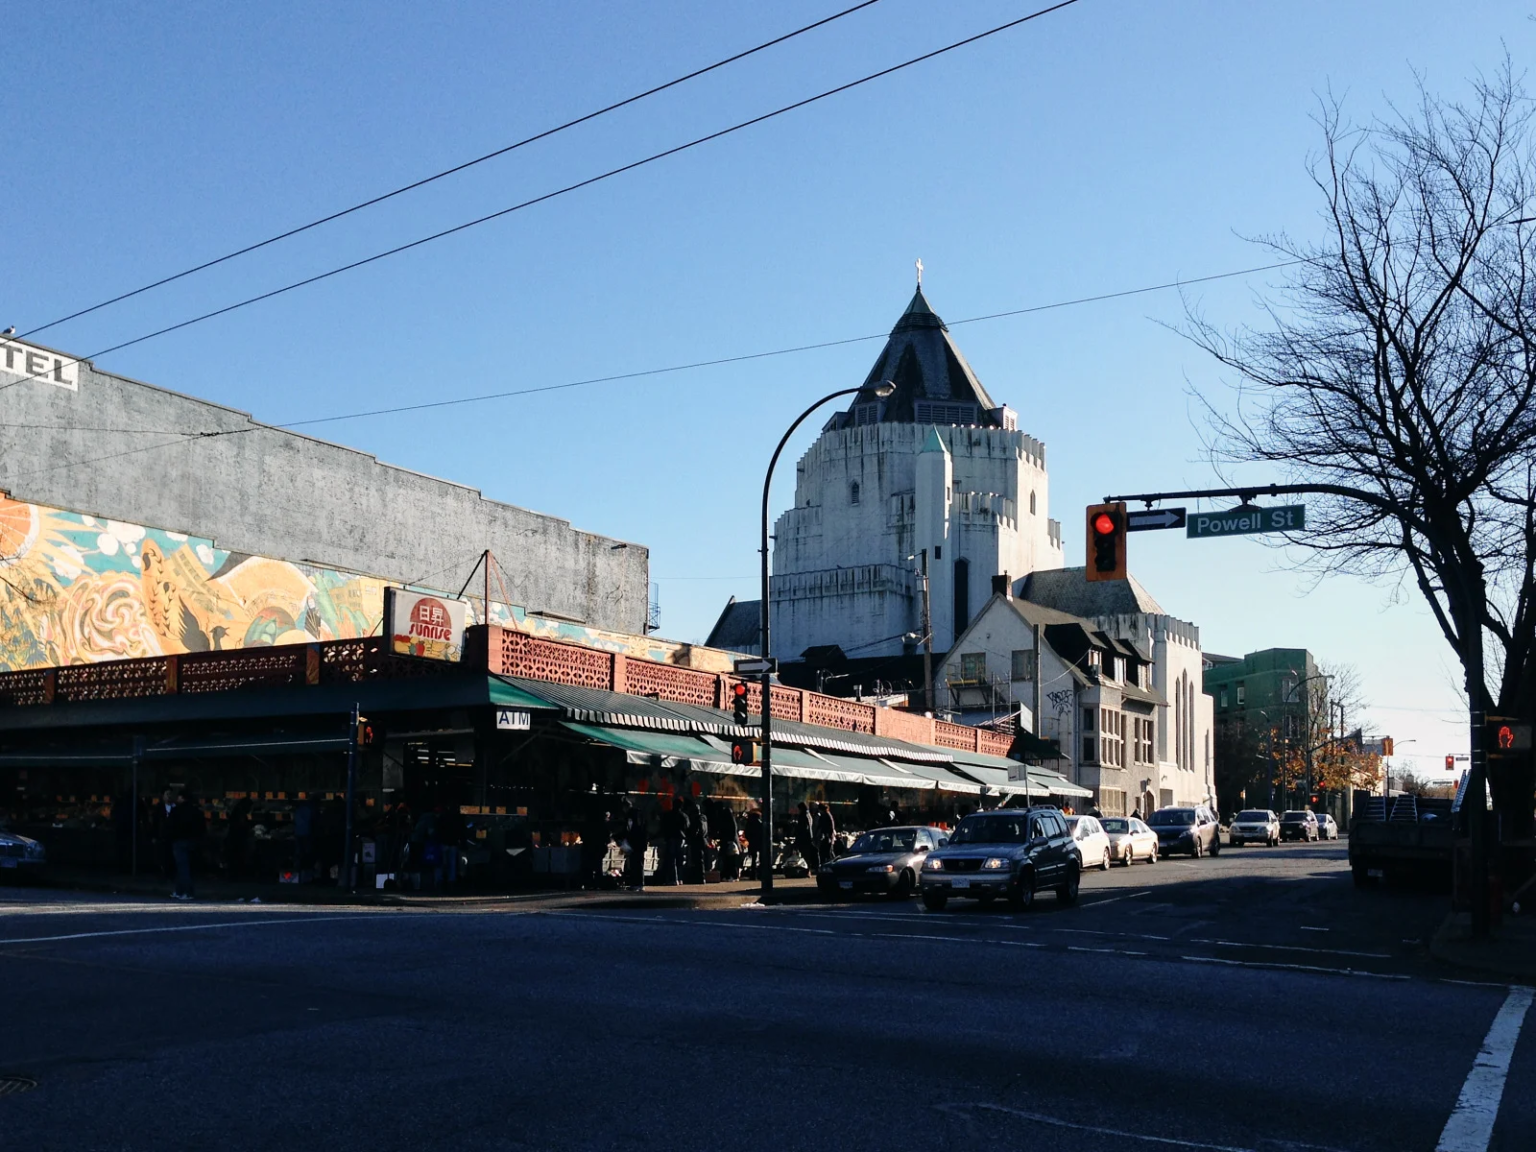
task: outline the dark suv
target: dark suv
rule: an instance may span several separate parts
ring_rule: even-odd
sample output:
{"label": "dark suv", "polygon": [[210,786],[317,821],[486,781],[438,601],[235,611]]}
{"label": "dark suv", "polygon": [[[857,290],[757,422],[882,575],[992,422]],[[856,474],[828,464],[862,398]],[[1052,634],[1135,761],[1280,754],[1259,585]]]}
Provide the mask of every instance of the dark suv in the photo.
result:
{"label": "dark suv", "polygon": [[1209,854],[1213,856],[1219,854],[1221,844],[1219,824],[1215,813],[1204,804],[1186,807],[1166,807],[1153,812],[1146,822],[1158,836],[1160,854],[1186,853],[1197,858]]}
{"label": "dark suv", "polygon": [[1319,839],[1319,827],[1317,818],[1311,810],[1293,810],[1283,813],[1280,823],[1280,836],[1282,840],[1296,839],[1306,841],[1314,841]]}
{"label": "dark suv", "polygon": [[923,905],[934,911],[943,909],[951,896],[978,899],[985,904],[1003,895],[1016,910],[1030,907],[1038,890],[1053,890],[1064,904],[1077,900],[1082,865],[1079,850],[1060,811],[1051,807],[1001,809],[967,815],[953,832],[947,845],[927,854],[919,879]]}

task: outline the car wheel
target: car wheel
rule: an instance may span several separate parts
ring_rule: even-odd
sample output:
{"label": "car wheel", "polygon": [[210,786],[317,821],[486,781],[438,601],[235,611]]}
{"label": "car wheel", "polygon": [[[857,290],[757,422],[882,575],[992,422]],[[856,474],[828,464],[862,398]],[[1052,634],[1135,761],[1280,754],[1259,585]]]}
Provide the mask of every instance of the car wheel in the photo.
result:
{"label": "car wheel", "polygon": [[1019,877],[1017,883],[1008,889],[1007,898],[1009,906],[1013,911],[1023,911],[1031,908],[1034,902],[1035,893],[1032,873],[1024,872]]}
{"label": "car wheel", "polygon": [[1103,871],[1108,872],[1111,866],[1111,855],[1109,849],[1106,848],[1103,854],[1102,863],[1101,867]]}
{"label": "car wheel", "polygon": [[1070,905],[1077,903],[1080,884],[1080,870],[1075,862],[1069,862],[1066,882],[1056,890],[1058,900],[1062,903]]}
{"label": "car wheel", "polygon": [[937,912],[945,909],[948,901],[948,893],[933,890],[925,890],[922,894],[922,901],[926,909]]}
{"label": "car wheel", "polygon": [[1222,846],[1221,844],[1219,832],[1213,836],[1212,846],[1209,853],[1214,857],[1219,855]]}
{"label": "car wheel", "polygon": [[1154,865],[1159,862],[1159,852],[1158,847],[1154,845],[1148,857],[1148,863]]}
{"label": "car wheel", "polygon": [[914,874],[909,870],[904,870],[901,875],[892,893],[894,898],[904,900],[910,897],[914,889],[916,883]]}
{"label": "car wheel", "polygon": [[1198,859],[1203,858],[1204,854],[1204,847],[1203,842],[1198,836],[1194,838],[1191,854],[1193,858]]}

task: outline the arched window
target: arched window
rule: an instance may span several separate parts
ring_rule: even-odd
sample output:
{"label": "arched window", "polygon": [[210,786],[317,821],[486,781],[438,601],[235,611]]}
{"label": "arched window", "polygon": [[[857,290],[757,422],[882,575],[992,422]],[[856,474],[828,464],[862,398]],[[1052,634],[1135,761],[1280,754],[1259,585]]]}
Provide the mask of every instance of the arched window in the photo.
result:
{"label": "arched window", "polygon": [[856,481],[851,483],[850,488],[850,504],[857,505],[860,503],[860,484]]}
{"label": "arched window", "polygon": [[1029,497],[1029,511],[1031,515],[1036,514],[1037,507],[1036,504],[1036,493],[1032,490]]}

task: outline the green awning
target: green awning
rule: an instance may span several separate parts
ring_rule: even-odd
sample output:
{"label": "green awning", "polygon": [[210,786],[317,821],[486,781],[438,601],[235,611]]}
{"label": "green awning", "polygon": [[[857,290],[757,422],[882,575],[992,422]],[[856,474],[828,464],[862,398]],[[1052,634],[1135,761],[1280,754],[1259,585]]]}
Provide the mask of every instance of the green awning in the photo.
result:
{"label": "green awning", "polygon": [[942,791],[964,794],[978,795],[983,792],[983,786],[941,765],[932,764],[899,763],[886,759],[886,765],[900,773],[914,778],[920,782],[906,785],[910,787],[937,788]]}
{"label": "green awning", "polygon": [[731,775],[758,775],[757,767],[731,764],[728,747],[723,753],[700,738],[676,733],[585,724],[572,721],[562,721],[563,726],[577,734],[624,751],[629,763],[643,766],[678,767],[688,770]]}
{"label": "green awning", "polygon": [[[1057,796],[1085,798],[1093,796],[1090,790],[1071,783],[1063,776],[1048,769],[989,754],[958,750],[953,753],[955,768],[966,775],[971,776],[1003,795]],[[1025,780],[1026,771],[1028,784],[1026,789]]]}
{"label": "green awning", "polygon": [[500,707],[549,710],[556,706],[546,700],[496,677],[489,677],[487,687],[490,704]]}

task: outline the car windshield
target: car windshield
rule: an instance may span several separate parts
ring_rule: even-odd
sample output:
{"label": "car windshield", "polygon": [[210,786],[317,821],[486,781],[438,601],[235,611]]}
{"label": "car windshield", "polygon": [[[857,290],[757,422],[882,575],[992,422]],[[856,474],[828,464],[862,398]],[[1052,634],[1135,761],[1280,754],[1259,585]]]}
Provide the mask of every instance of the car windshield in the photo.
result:
{"label": "car windshield", "polygon": [[967,844],[1022,844],[1028,842],[1028,818],[1018,815],[996,815],[976,816],[965,817],[949,840],[952,845]]}
{"label": "car windshield", "polygon": [[1164,809],[1153,813],[1147,822],[1154,827],[1172,827],[1192,825],[1195,821],[1195,812],[1191,809]]}
{"label": "car windshield", "polygon": [[910,852],[914,849],[917,835],[915,829],[887,829],[863,833],[853,844],[851,851],[855,853],[879,853]]}
{"label": "car windshield", "polygon": [[1238,814],[1235,821],[1247,823],[1267,823],[1269,818],[1268,812],[1263,810],[1245,810]]}
{"label": "car windshield", "polygon": [[1131,831],[1130,824],[1127,819],[1117,818],[1106,818],[1100,822],[1105,831],[1109,833],[1127,833]]}
{"label": "car windshield", "polygon": [[1305,812],[1297,811],[1287,811],[1282,818],[1284,822],[1305,822],[1309,814]]}

